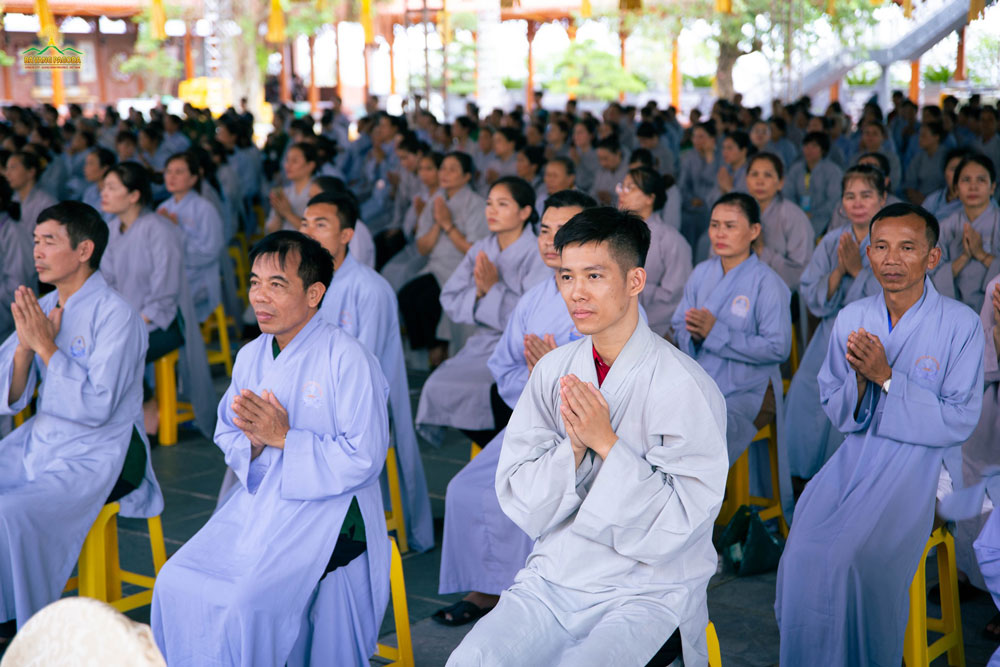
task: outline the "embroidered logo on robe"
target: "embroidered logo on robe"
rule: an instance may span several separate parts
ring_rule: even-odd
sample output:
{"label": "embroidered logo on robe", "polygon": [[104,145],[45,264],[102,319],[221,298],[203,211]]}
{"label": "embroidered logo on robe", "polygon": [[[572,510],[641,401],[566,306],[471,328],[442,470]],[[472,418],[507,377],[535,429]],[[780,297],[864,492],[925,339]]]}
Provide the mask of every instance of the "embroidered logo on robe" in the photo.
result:
{"label": "embroidered logo on robe", "polygon": [[302,388],[302,403],[308,407],[319,407],[323,396],[323,391],[320,385],[314,381],[307,381]]}
{"label": "embroidered logo on robe", "polygon": [[733,315],[743,318],[748,315],[750,308],[750,302],[748,296],[741,295],[734,298],[731,304],[730,310]]}
{"label": "embroidered logo on robe", "polygon": [[932,356],[925,355],[918,358],[915,363],[915,373],[917,378],[927,381],[931,381],[935,380],[938,374],[940,367],[938,360]]}
{"label": "embroidered logo on robe", "polygon": [[70,353],[73,358],[82,358],[86,353],[86,344],[82,336],[77,336],[73,341],[70,348]]}
{"label": "embroidered logo on robe", "polygon": [[339,321],[339,325],[345,328],[352,323],[352,317],[350,313],[346,310],[342,310],[340,314]]}

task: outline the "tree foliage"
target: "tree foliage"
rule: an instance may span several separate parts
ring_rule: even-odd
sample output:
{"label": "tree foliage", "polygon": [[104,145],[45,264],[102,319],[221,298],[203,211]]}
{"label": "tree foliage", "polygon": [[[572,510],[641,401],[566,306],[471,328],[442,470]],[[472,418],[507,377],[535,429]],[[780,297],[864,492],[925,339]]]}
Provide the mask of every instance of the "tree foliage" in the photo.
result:
{"label": "tree foliage", "polygon": [[[133,54],[120,66],[122,73],[137,75],[142,81],[146,94],[154,96],[167,89],[167,83],[179,77],[183,69],[183,63],[165,50],[161,41],[153,39],[151,33],[150,9],[149,6],[131,20],[138,24],[138,32]],[[168,19],[181,17],[181,9],[170,5],[165,5],[165,11]]]}
{"label": "tree foliage", "polygon": [[580,99],[592,99],[609,101],[617,99],[620,92],[637,93],[644,91],[646,87],[643,81],[635,75],[624,70],[617,56],[601,49],[593,40],[578,41],[571,43],[561,57],[555,60],[549,68],[543,87],[552,93],[573,95]]}

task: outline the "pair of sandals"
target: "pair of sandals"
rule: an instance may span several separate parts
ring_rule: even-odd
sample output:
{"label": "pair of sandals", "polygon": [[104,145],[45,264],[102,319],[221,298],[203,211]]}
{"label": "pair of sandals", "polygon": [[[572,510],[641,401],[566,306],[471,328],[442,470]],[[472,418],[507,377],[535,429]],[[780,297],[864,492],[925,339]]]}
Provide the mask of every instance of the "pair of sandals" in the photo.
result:
{"label": "pair of sandals", "polygon": [[433,614],[431,618],[435,621],[446,626],[454,627],[468,624],[477,620],[491,611],[494,607],[480,607],[466,600],[460,600],[459,602],[444,608],[440,609]]}

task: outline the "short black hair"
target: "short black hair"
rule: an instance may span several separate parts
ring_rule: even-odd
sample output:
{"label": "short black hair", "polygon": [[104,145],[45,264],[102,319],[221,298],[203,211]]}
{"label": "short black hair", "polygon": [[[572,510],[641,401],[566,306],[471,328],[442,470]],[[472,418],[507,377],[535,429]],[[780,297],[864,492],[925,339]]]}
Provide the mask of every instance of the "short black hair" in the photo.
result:
{"label": "short black hair", "polygon": [[63,201],[41,211],[38,216],[36,225],[52,220],[65,227],[69,238],[71,248],[76,249],[80,243],[86,240],[93,241],[94,249],[88,263],[90,268],[95,271],[99,269],[101,260],[109,239],[109,228],[101,216],[92,206],[76,201]]}
{"label": "short black hair", "polygon": [[322,192],[336,192],[347,191],[346,184],[339,178],[332,176],[317,176],[312,179],[312,183],[318,186]]}
{"label": "short black hair", "polygon": [[561,253],[566,246],[593,243],[606,243],[612,256],[625,273],[635,267],[644,267],[650,244],[651,236],[649,227],[641,218],[632,213],[608,206],[586,208],[576,215],[560,228],[554,239],[555,249]]}
{"label": "short black hair", "polygon": [[820,149],[823,157],[826,157],[830,149],[830,139],[824,132],[808,132],[803,139],[803,145],[810,143],[817,145]]}
{"label": "short black hair", "polygon": [[932,250],[937,244],[939,239],[940,227],[938,220],[934,215],[919,205],[906,202],[897,202],[884,207],[874,215],[870,223],[869,230],[870,235],[876,222],[887,218],[899,218],[914,215],[922,218],[926,226],[926,237]]}
{"label": "short black hair", "polygon": [[723,195],[713,203],[711,211],[721,205],[726,205],[733,206],[741,210],[746,217],[750,225],[757,224],[761,224],[761,214],[758,202],[751,196],[745,193],[739,192],[730,192]]}
{"label": "short black hair", "polygon": [[290,253],[299,255],[300,261],[298,273],[305,289],[317,282],[328,288],[332,279],[334,271],[332,256],[319,242],[297,231],[287,230],[280,230],[264,237],[251,248],[249,255],[249,261],[251,268],[259,256],[275,255],[279,265],[283,270],[286,265],[286,259]]}
{"label": "short black hair", "polygon": [[583,209],[593,208],[598,205],[595,199],[586,193],[579,190],[569,189],[554,193],[544,200],[543,213],[551,208],[558,208],[579,207]]}
{"label": "short black hair", "polygon": [[353,194],[346,190],[332,190],[319,193],[308,201],[307,208],[314,205],[325,204],[336,206],[340,229],[354,229],[359,215],[359,206],[357,200]]}
{"label": "short black hair", "polygon": [[567,176],[575,175],[575,163],[570,158],[563,156],[556,156],[547,162],[546,165],[554,163],[561,164],[565,169]]}
{"label": "short black hair", "polygon": [[126,161],[111,167],[105,175],[115,173],[128,192],[139,192],[139,199],[137,203],[142,207],[149,207],[152,202],[152,193],[149,172],[140,163],[133,161]]}
{"label": "short black hair", "polygon": [[887,156],[880,152],[868,152],[859,156],[855,162],[855,164],[859,164],[862,159],[869,158],[876,160],[879,164],[879,168],[885,175],[887,179],[889,179],[891,167]]}

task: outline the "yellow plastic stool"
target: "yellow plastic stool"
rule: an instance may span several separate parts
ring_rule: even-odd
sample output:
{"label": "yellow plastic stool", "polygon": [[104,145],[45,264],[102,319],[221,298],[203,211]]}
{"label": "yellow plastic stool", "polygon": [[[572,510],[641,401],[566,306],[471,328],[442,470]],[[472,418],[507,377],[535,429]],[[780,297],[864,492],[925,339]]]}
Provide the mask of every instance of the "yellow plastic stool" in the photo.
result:
{"label": "yellow plastic stool", "polygon": [[382,644],[377,644],[375,657],[390,661],[387,667],[414,667],[414,661],[408,614],[404,575],[400,552],[394,539],[390,537],[392,550],[390,572],[390,588],[397,639],[397,647],[393,647]]}
{"label": "yellow plastic stool", "polygon": [[470,461],[472,460],[481,452],[483,448],[475,442],[472,441],[470,451]]}
{"label": "yellow plastic stool", "polygon": [[717,634],[713,623],[710,621],[706,629],[706,634],[708,650],[708,661],[709,667],[721,667],[721,652]]}
{"label": "yellow plastic stool", "polygon": [[767,440],[772,484],[772,496],[768,498],[750,496],[749,486],[749,447],[731,467],[727,478],[725,499],[716,522],[717,525],[727,525],[741,505],[760,506],[759,517],[765,521],[778,517],[780,530],[783,536],[788,537],[788,526],[782,510],[780,494],[780,482],[778,466],[778,449],[776,423],[773,421],[759,430],[753,441]]}
{"label": "yellow plastic stool", "polygon": [[[964,667],[965,663],[954,540],[944,525],[932,532],[911,585],[909,594],[910,604],[909,618],[904,638],[904,661],[907,667],[926,667],[941,655],[947,653],[948,664],[952,667]],[[936,549],[942,616],[938,618],[927,616],[926,569],[926,559],[932,547]],[[928,632],[943,635],[934,641],[928,644]]]}
{"label": "yellow plastic stool", "polygon": [[159,441],[161,445],[168,446],[176,444],[177,440],[178,424],[194,419],[193,409],[190,403],[178,401],[176,387],[176,366],[179,358],[178,351],[174,350],[154,362],[155,386],[155,395],[158,403],[159,415]]}
{"label": "yellow plastic stool", "polygon": [[202,336],[206,345],[211,343],[213,330],[218,332],[219,345],[218,349],[210,348],[206,349],[209,366],[221,364],[225,367],[227,373],[231,378],[233,365],[227,319],[222,305],[220,303],[201,327]]}
{"label": "yellow plastic stool", "polygon": [[248,300],[248,276],[249,272],[246,267],[246,259],[240,248],[229,246],[228,251],[229,257],[234,261],[234,271],[237,283],[237,293],[245,308],[249,305]]}
{"label": "yellow plastic stool", "polygon": [[385,511],[386,525],[389,532],[395,532],[399,545],[400,552],[404,553],[408,552],[405,520],[403,510],[401,488],[399,480],[397,459],[394,447],[389,446],[385,463],[391,508]]}
{"label": "yellow plastic stool", "polygon": [[[67,582],[65,592],[77,589],[80,596],[94,598],[108,603],[123,613],[151,603],[156,576],[166,561],[166,554],[160,516],[149,518],[148,523],[154,572],[153,576],[122,570],[119,562],[117,524],[116,518],[120,508],[119,503],[108,503],[103,507],[85,539],[78,562],[78,574]],[[122,597],[122,583],[129,583],[146,589],[128,596]]]}

